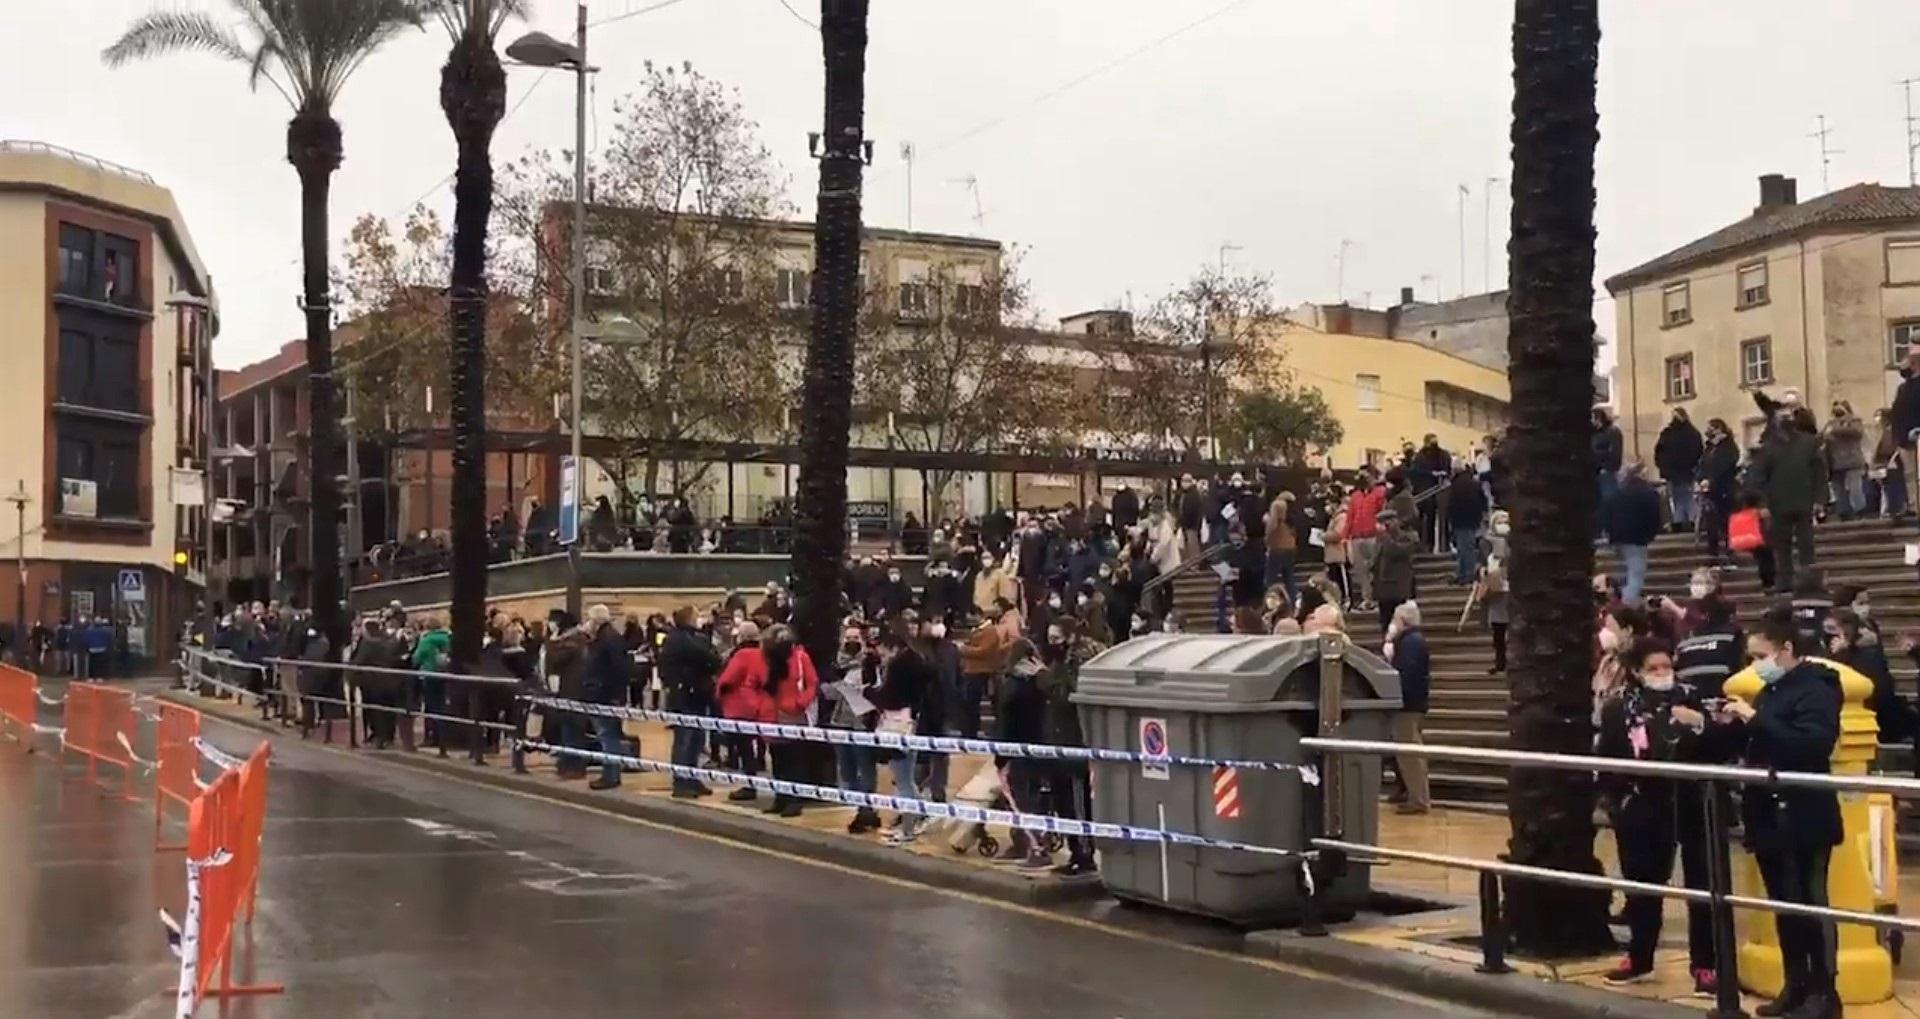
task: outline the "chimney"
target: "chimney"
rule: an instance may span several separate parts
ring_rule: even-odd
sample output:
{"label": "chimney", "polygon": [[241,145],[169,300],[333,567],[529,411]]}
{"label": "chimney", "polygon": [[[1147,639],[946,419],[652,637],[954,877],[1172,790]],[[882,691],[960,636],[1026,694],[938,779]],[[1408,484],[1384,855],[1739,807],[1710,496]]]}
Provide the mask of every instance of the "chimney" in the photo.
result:
{"label": "chimney", "polygon": [[1797,180],[1776,173],[1759,176],[1760,198],[1759,204],[1754,211],[1754,215],[1762,215],[1797,204]]}
{"label": "chimney", "polygon": [[1409,306],[1415,303],[1415,291],[1413,287],[1403,286],[1400,291],[1400,300],[1399,302],[1401,306]]}

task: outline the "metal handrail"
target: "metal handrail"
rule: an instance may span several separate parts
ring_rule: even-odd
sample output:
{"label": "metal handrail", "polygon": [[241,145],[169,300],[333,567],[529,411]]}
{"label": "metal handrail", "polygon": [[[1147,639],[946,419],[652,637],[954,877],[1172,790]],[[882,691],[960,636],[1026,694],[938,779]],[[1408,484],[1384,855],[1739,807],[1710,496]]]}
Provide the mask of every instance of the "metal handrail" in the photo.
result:
{"label": "metal handrail", "polygon": [[1231,542],[1220,542],[1204,550],[1196,556],[1184,561],[1172,569],[1156,576],[1142,586],[1140,593],[1144,594],[1168,583],[1179,576],[1198,568],[1230,546]]}
{"label": "metal handrail", "polygon": [[1844,791],[1884,793],[1920,799],[1920,780],[1868,775],[1861,776],[1803,772],[1787,772],[1722,765],[1648,761],[1619,758],[1440,745],[1309,737],[1299,740],[1303,749],[1332,753],[1354,753],[1372,756],[1403,756],[1465,762],[1486,763],[1564,771],[1594,772]]}

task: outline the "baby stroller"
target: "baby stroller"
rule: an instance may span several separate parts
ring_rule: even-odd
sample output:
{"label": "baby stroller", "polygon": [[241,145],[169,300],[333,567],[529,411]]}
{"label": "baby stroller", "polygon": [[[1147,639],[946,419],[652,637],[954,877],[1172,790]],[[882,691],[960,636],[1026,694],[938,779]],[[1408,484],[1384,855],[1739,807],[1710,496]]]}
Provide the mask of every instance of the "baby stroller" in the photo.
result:
{"label": "baby stroller", "polygon": [[[962,786],[954,797],[955,802],[995,810],[1019,810],[1008,792],[1001,768],[993,761],[988,761]],[[948,843],[954,853],[963,855],[973,850],[983,857],[993,858],[1000,852],[1001,844],[984,823],[953,819],[949,823],[953,829]],[[1050,854],[1058,851],[1064,843],[1063,837],[1053,833],[1032,833],[1040,842],[1042,848]],[[1016,840],[1016,846],[1023,844]]]}

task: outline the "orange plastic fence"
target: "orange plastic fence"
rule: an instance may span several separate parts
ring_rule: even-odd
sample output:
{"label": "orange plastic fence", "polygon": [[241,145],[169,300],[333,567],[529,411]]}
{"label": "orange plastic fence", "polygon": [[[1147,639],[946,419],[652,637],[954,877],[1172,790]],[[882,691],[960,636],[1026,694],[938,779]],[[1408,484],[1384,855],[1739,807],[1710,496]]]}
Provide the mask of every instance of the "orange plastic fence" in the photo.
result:
{"label": "orange plastic fence", "polygon": [[[239,770],[226,770],[189,803],[188,853],[191,860],[205,862],[228,853],[226,862],[201,869],[201,908],[198,960],[194,975],[196,1000],[207,996],[281,992],[280,985],[234,985],[231,980],[233,932],[243,906],[247,923],[251,923],[257,888],[260,853],[260,838],[264,823],[269,746],[263,742]],[[212,987],[216,969],[219,974],[219,987]]]}
{"label": "orange plastic fence", "polygon": [[133,692],[90,683],[75,682],[69,685],[66,700],[66,731],[63,748],[86,756],[88,777],[93,779],[101,762],[118,766],[122,771],[125,783],[124,793],[131,798],[134,784],[134,760],[129,746],[137,731],[134,720],[134,696]]}
{"label": "orange plastic fence", "polygon": [[166,850],[187,848],[183,845],[166,845],[161,842],[166,803],[171,800],[187,808],[199,793],[198,774],[199,752],[194,743],[201,730],[201,715],[197,710],[170,703],[160,703],[156,732],[155,835],[156,848]]}
{"label": "orange plastic fence", "polygon": [[34,723],[37,715],[37,680],[33,674],[11,666],[0,665],[0,732],[11,730],[22,744],[31,749]]}

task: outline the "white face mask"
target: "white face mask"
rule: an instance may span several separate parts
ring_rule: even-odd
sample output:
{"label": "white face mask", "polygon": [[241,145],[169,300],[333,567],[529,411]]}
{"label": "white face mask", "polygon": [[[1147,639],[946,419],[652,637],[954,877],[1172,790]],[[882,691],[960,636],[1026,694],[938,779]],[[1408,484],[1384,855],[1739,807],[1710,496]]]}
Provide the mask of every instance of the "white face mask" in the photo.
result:
{"label": "white face mask", "polygon": [[1658,691],[1666,691],[1672,689],[1675,684],[1675,675],[1670,669],[1661,672],[1644,674],[1640,678],[1642,685],[1651,690]]}
{"label": "white face mask", "polygon": [[930,625],[929,631],[932,637],[936,639],[943,639],[946,635],[947,629],[944,623],[937,622]]}
{"label": "white face mask", "polygon": [[1857,615],[1863,620],[1869,619],[1871,615],[1871,605],[1867,600],[1861,599],[1854,603],[1853,608]]}
{"label": "white face mask", "polygon": [[1620,635],[1617,631],[1607,628],[1602,628],[1597,635],[1601,648],[1607,652],[1616,652],[1620,645]]}
{"label": "white face mask", "polygon": [[1697,600],[1706,598],[1711,591],[1711,587],[1707,582],[1701,581],[1695,581],[1690,583],[1689,590],[1691,597]]}
{"label": "white face mask", "polygon": [[1062,607],[1062,599],[1058,596],[1049,596],[1048,604],[1050,608],[1058,609]]}

